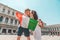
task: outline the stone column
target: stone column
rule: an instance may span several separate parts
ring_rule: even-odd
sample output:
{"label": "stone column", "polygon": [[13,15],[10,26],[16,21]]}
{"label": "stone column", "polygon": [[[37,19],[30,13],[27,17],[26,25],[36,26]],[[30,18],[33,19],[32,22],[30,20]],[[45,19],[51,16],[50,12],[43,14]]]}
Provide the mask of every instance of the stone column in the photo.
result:
{"label": "stone column", "polygon": [[0,13],[2,13],[3,6],[0,5]]}
{"label": "stone column", "polygon": [[13,20],[13,25],[15,25],[15,20]]}
{"label": "stone column", "polygon": [[0,33],[2,34],[2,27]]}
{"label": "stone column", "polygon": [[19,22],[17,20],[17,26]]}
{"label": "stone column", "polygon": [[8,24],[10,24],[10,19],[9,17]]}
{"label": "stone column", "polygon": [[12,35],[13,33],[13,28],[11,31]]}
{"label": "stone column", "polygon": [[6,34],[8,34],[8,29],[6,29]]}
{"label": "stone column", "polygon": [[2,22],[5,23],[5,21],[6,17],[4,17]]}

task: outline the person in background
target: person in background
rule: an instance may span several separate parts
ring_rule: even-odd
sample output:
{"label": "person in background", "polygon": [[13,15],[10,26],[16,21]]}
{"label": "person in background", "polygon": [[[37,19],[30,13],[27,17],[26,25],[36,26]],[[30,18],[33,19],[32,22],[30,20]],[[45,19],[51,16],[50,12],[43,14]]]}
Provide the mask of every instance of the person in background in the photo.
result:
{"label": "person in background", "polygon": [[31,31],[31,32],[33,35],[35,39],[36,40],[41,40],[41,28],[43,25],[42,26],[41,21],[42,20],[38,19],[37,12],[33,10],[32,10],[30,14],[30,18],[32,18],[39,21],[37,26],[35,30],[36,31]]}
{"label": "person in background", "polygon": [[43,22],[40,18],[39,21],[39,25],[42,29],[44,27],[43,24]]}
{"label": "person in background", "polygon": [[[18,35],[17,40],[20,40],[23,33],[24,31],[24,36],[27,37],[27,40],[30,40],[30,34],[29,29],[21,26],[21,21],[20,23],[20,27],[19,25],[17,34]],[[30,17],[30,9],[26,9],[24,14],[22,15],[25,16]]]}

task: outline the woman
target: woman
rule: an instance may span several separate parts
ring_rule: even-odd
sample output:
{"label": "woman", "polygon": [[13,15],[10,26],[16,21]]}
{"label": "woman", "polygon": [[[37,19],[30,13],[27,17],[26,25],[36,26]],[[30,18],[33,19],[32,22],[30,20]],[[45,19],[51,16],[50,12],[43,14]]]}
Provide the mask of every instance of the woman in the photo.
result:
{"label": "woman", "polygon": [[[41,29],[39,25],[39,22],[34,32],[33,33],[35,40],[41,40]],[[38,20],[38,17],[36,11],[33,10],[30,14],[30,18],[32,18],[36,20]]]}

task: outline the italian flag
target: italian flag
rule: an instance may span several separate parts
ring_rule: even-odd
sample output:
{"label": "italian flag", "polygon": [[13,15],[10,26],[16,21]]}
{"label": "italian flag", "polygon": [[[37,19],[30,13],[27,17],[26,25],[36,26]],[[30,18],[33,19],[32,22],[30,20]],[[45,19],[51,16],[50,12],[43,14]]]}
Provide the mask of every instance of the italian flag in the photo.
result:
{"label": "italian flag", "polygon": [[20,21],[20,25],[25,28],[27,28],[33,31],[34,31],[38,23],[38,21],[33,19],[21,14],[20,12],[16,12],[16,18]]}

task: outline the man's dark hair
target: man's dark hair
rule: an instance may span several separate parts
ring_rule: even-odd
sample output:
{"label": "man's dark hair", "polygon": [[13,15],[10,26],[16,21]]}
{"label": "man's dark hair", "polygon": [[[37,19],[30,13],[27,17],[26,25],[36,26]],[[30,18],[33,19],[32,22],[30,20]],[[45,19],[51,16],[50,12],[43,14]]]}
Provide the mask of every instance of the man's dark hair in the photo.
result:
{"label": "man's dark hair", "polygon": [[25,11],[30,11],[30,9],[26,9]]}

